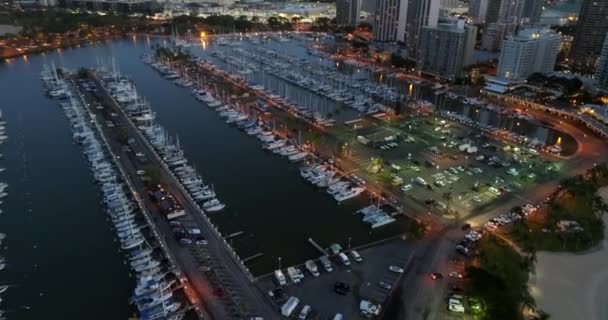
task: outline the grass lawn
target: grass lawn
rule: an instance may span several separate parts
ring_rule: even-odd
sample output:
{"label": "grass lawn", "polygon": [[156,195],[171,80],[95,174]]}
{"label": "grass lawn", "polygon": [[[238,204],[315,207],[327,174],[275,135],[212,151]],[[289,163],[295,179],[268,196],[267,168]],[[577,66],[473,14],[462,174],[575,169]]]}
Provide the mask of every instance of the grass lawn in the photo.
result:
{"label": "grass lawn", "polygon": [[511,247],[503,241],[495,237],[488,237],[481,240],[477,266],[468,268],[467,274],[470,279],[470,297],[481,300],[486,310],[480,310],[475,313],[475,319],[508,320],[515,320],[522,319],[521,305],[523,301],[530,298],[527,287],[528,275],[528,270],[526,259],[522,257]]}

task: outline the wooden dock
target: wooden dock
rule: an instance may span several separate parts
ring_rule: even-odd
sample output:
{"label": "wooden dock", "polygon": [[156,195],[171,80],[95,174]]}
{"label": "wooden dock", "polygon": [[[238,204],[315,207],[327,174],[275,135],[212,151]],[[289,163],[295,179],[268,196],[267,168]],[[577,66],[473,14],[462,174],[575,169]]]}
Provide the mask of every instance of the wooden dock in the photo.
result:
{"label": "wooden dock", "polygon": [[251,256],[247,257],[243,259],[242,258],[242,262],[243,264],[255,259],[256,259],[263,256],[263,253],[259,253],[255,254]]}
{"label": "wooden dock", "polygon": [[245,231],[237,231],[239,232],[235,232],[225,237],[226,240],[232,238],[239,236],[245,233],[243,232]]}

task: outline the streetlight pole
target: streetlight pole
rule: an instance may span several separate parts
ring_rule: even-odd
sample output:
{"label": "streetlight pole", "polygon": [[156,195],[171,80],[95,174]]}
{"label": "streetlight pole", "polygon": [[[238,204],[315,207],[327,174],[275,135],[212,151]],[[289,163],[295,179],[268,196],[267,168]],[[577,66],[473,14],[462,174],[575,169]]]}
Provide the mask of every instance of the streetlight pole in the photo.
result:
{"label": "streetlight pole", "polygon": [[348,249],[352,248],[351,247],[351,237],[348,237]]}
{"label": "streetlight pole", "polygon": [[278,257],[279,270],[281,270],[281,257]]}

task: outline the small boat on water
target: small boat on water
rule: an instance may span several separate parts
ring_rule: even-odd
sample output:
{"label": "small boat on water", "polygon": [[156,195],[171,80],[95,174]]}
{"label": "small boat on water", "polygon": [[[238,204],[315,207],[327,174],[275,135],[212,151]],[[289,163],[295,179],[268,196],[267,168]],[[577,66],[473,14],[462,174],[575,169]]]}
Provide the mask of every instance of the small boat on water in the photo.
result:
{"label": "small boat on water", "polygon": [[7,291],[9,287],[9,285],[0,285],[0,294],[1,294]]}
{"label": "small boat on water", "polygon": [[345,201],[349,199],[353,198],[361,194],[365,189],[366,188],[358,187],[355,187],[348,189],[341,192],[335,195],[334,196],[335,200],[339,202]]}
{"label": "small boat on water", "polygon": [[205,211],[212,212],[219,211],[225,208],[225,204],[221,203],[217,198],[214,198],[204,203],[203,204],[202,206]]}

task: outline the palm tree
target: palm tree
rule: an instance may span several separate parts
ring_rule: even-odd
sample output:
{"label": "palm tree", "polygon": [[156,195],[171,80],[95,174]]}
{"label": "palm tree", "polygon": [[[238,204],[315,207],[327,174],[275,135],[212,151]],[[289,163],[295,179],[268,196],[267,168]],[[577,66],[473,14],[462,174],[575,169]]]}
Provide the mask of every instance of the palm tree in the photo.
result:
{"label": "palm tree", "polygon": [[526,284],[522,286],[521,297],[522,313],[526,308],[532,310],[536,310],[536,302],[531,293],[530,288],[527,284]]}

